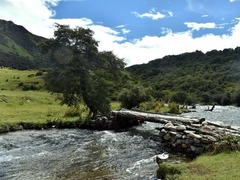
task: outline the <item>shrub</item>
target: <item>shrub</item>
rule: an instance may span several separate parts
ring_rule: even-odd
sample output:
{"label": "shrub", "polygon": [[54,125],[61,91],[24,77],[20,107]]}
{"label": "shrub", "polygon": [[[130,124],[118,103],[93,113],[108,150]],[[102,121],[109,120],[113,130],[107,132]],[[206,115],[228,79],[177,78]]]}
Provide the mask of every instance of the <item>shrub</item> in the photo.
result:
{"label": "shrub", "polygon": [[71,108],[70,108],[66,111],[64,116],[67,117],[76,117],[76,116],[80,117],[81,115],[80,109],[77,107],[73,107]]}
{"label": "shrub", "polygon": [[161,163],[163,164],[160,164],[158,169],[157,172],[157,178],[164,179],[162,180],[169,179],[175,179],[174,176],[174,175],[179,174],[181,173],[179,169],[178,171],[178,169],[174,167],[169,164],[165,163]]}
{"label": "shrub", "polygon": [[213,147],[213,152],[214,154],[222,152],[223,152],[240,151],[240,138],[239,136],[229,135],[225,135],[223,138],[219,139],[219,141],[214,144]]}
{"label": "shrub", "polygon": [[159,101],[152,99],[151,101],[147,101],[147,102],[140,103],[139,107],[141,110],[148,111],[156,112],[160,112],[162,107],[164,107],[164,101]]}
{"label": "shrub", "polygon": [[23,82],[19,82],[18,86],[20,87],[23,86],[24,83]]}
{"label": "shrub", "polygon": [[179,114],[180,112],[179,105],[177,103],[173,102],[168,104],[169,108],[169,113],[175,114]]}
{"label": "shrub", "polygon": [[37,76],[42,76],[43,75],[43,71],[39,71],[34,75]]}
{"label": "shrub", "polygon": [[151,99],[151,96],[147,93],[148,89],[147,89],[140,85],[134,85],[127,88],[123,89],[121,93],[120,92],[119,100],[121,103],[121,105],[122,107],[130,109],[134,107],[139,107],[139,104],[143,102],[147,101]]}

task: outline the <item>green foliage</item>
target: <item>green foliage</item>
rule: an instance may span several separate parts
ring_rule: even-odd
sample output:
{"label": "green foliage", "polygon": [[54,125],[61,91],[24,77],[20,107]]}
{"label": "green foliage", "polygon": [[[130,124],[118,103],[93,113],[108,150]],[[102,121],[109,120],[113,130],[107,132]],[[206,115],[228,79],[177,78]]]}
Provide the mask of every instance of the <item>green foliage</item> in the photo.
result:
{"label": "green foliage", "polygon": [[180,174],[181,173],[179,169],[175,167],[170,164],[165,163],[161,163],[159,166],[159,167],[157,171],[157,177],[163,180],[170,179],[176,179],[174,178],[176,174]]}
{"label": "green foliage", "polygon": [[52,66],[52,64],[49,60],[46,55],[42,55],[37,45],[42,41],[46,39],[35,35],[34,35],[26,30],[23,26],[19,26],[10,21],[0,20],[0,28],[1,26],[0,35],[0,66],[9,67],[10,67],[23,70],[29,69],[33,69],[44,68]]}
{"label": "green foliage", "polygon": [[179,92],[174,93],[172,97],[172,101],[182,104],[186,104],[186,101],[188,96],[186,92],[182,91],[177,91]]}
{"label": "green foliage", "polygon": [[240,151],[240,137],[238,136],[230,135],[226,135],[217,142],[213,145],[213,152],[214,154],[223,152]]}
{"label": "green foliage", "polygon": [[106,51],[102,52],[98,52],[98,43],[93,37],[93,30],[81,28],[71,29],[68,26],[56,24],[56,30],[54,34],[55,35],[54,39],[48,40],[41,44],[42,50],[44,53],[48,52],[55,65],[55,67],[50,70],[45,77],[46,85],[49,90],[53,92],[60,93],[63,95],[62,104],[66,104],[71,107],[78,107],[83,101],[90,110],[90,114],[94,117],[98,114],[107,114],[110,110],[110,102],[109,97],[111,82],[116,82],[121,77],[121,73],[124,67],[123,60],[118,58],[111,52]]}
{"label": "green foliage", "polygon": [[175,169],[180,173],[177,173],[173,175],[168,175],[167,174],[166,179],[174,179],[185,180],[189,179],[194,180],[216,180],[235,179],[239,179],[240,175],[239,167],[240,161],[240,152],[232,152],[228,153],[222,153],[213,155],[205,154],[201,155],[192,161],[188,162],[177,163],[175,164],[166,163],[166,167],[170,168],[170,167]]}
{"label": "green foliage", "polygon": [[169,108],[169,113],[175,114],[179,114],[180,112],[179,105],[178,104],[174,102],[171,102],[168,104]]}
{"label": "green foliage", "polygon": [[145,102],[140,103],[139,107],[141,110],[155,112],[161,112],[161,111],[164,106],[165,102],[163,101],[159,101],[152,99],[152,100]]}
{"label": "green foliage", "polygon": [[128,87],[123,89],[120,94],[119,96],[119,100],[121,103],[121,105],[122,107],[130,109],[134,107],[139,107],[140,103],[150,100],[151,98],[149,91],[149,89],[147,89],[140,85],[129,85]]}
{"label": "green foliage", "polygon": [[[187,103],[185,98],[190,97],[190,102],[197,103],[204,103],[209,104],[216,103],[221,105],[238,104],[236,98],[234,98],[235,94],[240,91],[240,64],[239,60],[240,54],[239,48],[234,49],[226,49],[222,51],[218,51],[214,50],[206,53],[205,54],[199,51],[178,55],[166,56],[161,59],[151,61],[147,64],[130,66],[125,69],[137,76],[141,77],[144,83],[149,84],[153,89],[155,98],[163,99],[168,102],[169,95],[176,93],[173,98],[179,103]],[[169,92],[168,95],[163,92]]]}
{"label": "green foliage", "polygon": [[238,107],[240,107],[240,91],[238,92],[237,92],[235,97],[235,101]]}

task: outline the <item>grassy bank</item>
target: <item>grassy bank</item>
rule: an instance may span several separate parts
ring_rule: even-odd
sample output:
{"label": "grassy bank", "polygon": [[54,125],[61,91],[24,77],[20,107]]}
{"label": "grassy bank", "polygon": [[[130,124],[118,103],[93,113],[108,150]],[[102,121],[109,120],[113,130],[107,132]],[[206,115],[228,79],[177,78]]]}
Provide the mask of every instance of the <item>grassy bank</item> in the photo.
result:
{"label": "grassy bank", "polygon": [[161,167],[164,167],[166,171],[177,173],[174,175],[169,175],[165,178],[168,179],[176,179],[183,180],[187,179],[192,180],[226,180],[226,179],[237,180],[240,178],[239,163],[240,165],[240,152],[233,152],[229,153],[222,153],[214,155],[207,155],[209,154],[202,155],[196,159],[192,161],[187,163],[175,164],[161,164],[160,167],[158,171],[158,175],[159,177],[161,173],[160,171]]}
{"label": "grassy bank", "polygon": [[[81,123],[79,119],[79,115],[86,116],[87,112],[86,108],[82,106],[79,112],[73,115],[67,106],[61,106],[59,100],[56,100],[56,96],[51,94],[44,89],[44,82],[42,77],[42,73],[33,70],[23,71],[5,68],[0,68],[0,133],[18,130],[21,129],[37,129],[48,128],[53,126],[61,128],[62,127],[73,127]],[[115,109],[119,108],[119,103],[112,103],[112,108]]]}

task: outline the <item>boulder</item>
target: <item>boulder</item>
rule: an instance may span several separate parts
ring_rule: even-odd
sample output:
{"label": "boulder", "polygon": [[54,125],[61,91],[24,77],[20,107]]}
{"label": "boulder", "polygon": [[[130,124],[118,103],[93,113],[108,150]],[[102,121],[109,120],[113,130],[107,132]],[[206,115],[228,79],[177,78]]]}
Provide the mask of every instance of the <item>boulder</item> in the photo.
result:
{"label": "boulder", "polygon": [[176,127],[176,130],[179,131],[185,131],[186,130],[186,126],[184,125],[180,125]]}

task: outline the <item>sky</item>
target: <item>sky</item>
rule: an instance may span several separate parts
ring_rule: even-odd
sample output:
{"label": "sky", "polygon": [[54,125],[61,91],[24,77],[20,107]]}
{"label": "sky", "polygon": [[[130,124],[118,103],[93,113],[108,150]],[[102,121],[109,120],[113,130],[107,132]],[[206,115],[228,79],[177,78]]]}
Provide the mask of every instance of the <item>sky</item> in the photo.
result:
{"label": "sky", "polygon": [[240,0],[0,0],[0,19],[8,20],[12,21],[16,24],[21,25],[34,34],[48,38],[52,38],[54,30],[54,23],[68,25],[72,28],[77,27],[89,28],[94,31],[94,37],[99,43],[99,51],[111,51],[120,58],[123,58],[128,66],[138,64],[146,63],[152,60],[163,57],[167,55],[175,55],[199,50],[205,53],[214,49],[218,50],[222,50],[226,48],[235,48],[240,46]]}

